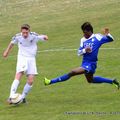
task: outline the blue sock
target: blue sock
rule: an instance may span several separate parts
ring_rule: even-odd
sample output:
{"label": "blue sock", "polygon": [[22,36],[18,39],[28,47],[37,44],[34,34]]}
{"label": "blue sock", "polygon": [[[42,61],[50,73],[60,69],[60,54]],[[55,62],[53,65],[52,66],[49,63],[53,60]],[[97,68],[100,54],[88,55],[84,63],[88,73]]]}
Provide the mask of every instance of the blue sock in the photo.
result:
{"label": "blue sock", "polygon": [[97,76],[96,75],[93,79],[93,83],[107,83],[112,84],[113,82],[114,81],[110,79]]}
{"label": "blue sock", "polygon": [[51,84],[57,83],[58,82],[62,82],[67,80],[71,77],[67,74],[64,75],[57,78],[55,78],[51,80]]}

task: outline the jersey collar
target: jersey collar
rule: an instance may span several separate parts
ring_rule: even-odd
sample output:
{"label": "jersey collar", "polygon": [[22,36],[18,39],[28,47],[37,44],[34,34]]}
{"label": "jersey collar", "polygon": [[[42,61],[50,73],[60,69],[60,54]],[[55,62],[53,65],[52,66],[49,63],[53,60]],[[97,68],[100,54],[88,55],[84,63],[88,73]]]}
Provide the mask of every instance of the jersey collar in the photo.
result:
{"label": "jersey collar", "polygon": [[84,36],[84,39],[85,41],[90,39],[94,37],[95,35],[96,34],[92,34],[87,40]]}

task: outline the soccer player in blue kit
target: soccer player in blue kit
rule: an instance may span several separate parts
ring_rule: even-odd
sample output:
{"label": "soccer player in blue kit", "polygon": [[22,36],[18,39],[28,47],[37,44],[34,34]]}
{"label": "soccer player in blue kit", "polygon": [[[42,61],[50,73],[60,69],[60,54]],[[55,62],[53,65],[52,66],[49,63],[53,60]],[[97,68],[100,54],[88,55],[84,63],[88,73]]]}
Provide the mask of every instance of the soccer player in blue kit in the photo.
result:
{"label": "soccer player in blue kit", "polygon": [[113,41],[113,37],[112,36],[109,32],[109,29],[107,28],[104,29],[104,35],[100,34],[93,34],[93,28],[91,24],[92,23],[86,22],[81,26],[81,28],[83,32],[84,36],[81,40],[80,47],[78,50],[78,56],[83,56],[83,60],[81,66],[72,70],[72,71],[62,76],[55,78],[51,80],[45,78],[44,82],[46,86],[47,85],[53,84],[58,82],[62,82],[67,80],[74,76],[84,74],[89,84],[90,83],[104,83],[113,84],[119,89],[120,86],[118,81],[115,79],[110,79],[98,76],[94,76],[95,71],[97,67],[97,65],[98,57],[97,59],[99,49],[104,43],[108,43]]}

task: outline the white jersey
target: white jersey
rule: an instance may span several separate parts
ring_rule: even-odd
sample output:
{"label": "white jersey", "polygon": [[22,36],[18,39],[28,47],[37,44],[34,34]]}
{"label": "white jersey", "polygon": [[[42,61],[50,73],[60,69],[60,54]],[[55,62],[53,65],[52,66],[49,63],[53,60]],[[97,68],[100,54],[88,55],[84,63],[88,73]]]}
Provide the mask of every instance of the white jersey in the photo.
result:
{"label": "white jersey", "polygon": [[40,41],[44,41],[44,39],[45,35],[40,35],[34,32],[30,32],[28,38],[25,39],[22,35],[22,33],[19,33],[15,35],[12,39],[11,43],[14,44],[18,44],[18,49],[19,47],[18,54],[19,55],[21,55],[27,57],[35,57],[37,52],[37,42]]}

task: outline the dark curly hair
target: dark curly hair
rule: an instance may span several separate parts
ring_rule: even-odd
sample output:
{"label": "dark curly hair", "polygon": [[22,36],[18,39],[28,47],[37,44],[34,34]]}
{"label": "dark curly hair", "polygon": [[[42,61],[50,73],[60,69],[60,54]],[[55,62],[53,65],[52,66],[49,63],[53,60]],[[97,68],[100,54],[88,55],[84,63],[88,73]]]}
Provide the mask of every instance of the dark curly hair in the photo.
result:
{"label": "dark curly hair", "polygon": [[87,32],[91,31],[93,34],[93,28],[90,22],[86,22],[82,24],[81,27],[82,31],[89,31]]}

